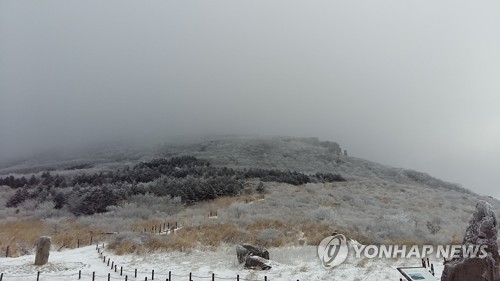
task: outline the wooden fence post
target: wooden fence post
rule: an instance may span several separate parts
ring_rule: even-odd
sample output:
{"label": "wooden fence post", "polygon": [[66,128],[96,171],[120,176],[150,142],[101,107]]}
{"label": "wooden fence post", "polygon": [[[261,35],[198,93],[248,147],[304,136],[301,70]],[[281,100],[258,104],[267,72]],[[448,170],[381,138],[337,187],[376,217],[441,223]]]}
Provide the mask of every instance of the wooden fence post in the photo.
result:
{"label": "wooden fence post", "polygon": [[[171,281],[171,271],[169,271],[168,276],[169,276],[168,280]],[[0,281],[1,281],[1,280],[0,279]]]}
{"label": "wooden fence post", "polygon": [[123,272],[123,266],[121,266],[120,271],[120,276],[122,276]]}
{"label": "wooden fence post", "polygon": [[81,277],[81,270],[79,270],[79,276],[78,278],[80,281]]}
{"label": "wooden fence post", "polygon": [[111,279],[111,275],[112,274],[108,273],[108,279],[106,280],[110,281]]}
{"label": "wooden fence post", "polygon": [[77,248],[81,247],[80,246],[80,239],[77,239]]}
{"label": "wooden fence post", "polygon": [[9,250],[10,246],[7,246],[6,250],[6,254],[5,257],[9,257]]}
{"label": "wooden fence post", "polygon": [[152,276],[151,280],[154,280],[154,270],[152,270]]}
{"label": "wooden fence post", "polygon": [[134,277],[137,278],[137,269],[135,269]]}
{"label": "wooden fence post", "polygon": [[212,281],[215,281],[215,275],[216,274],[212,273]]}
{"label": "wooden fence post", "polygon": [[92,281],[95,281],[95,270],[92,274]]}
{"label": "wooden fence post", "polygon": [[38,271],[37,274],[37,281],[39,281],[40,273],[40,271]]}
{"label": "wooden fence post", "polygon": [[192,281],[192,274],[190,271],[189,276],[189,281]]}
{"label": "wooden fence post", "polygon": [[3,273],[1,273],[0,276],[0,281],[2,281],[3,277]]}

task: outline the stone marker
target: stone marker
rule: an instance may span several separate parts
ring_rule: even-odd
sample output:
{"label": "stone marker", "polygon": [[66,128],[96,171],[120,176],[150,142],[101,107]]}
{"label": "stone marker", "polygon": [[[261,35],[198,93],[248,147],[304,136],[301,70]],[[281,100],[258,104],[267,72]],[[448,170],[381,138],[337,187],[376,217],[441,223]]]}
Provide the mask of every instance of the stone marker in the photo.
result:
{"label": "stone marker", "polygon": [[476,206],[476,210],[466,230],[463,245],[468,246],[478,246],[483,245],[488,247],[486,249],[487,257],[471,256],[465,256],[463,252],[459,251],[458,255],[450,261],[445,264],[441,279],[443,281],[500,281],[500,260],[497,243],[497,222],[495,214],[491,205],[484,201],[480,201]]}
{"label": "stone marker", "polygon": [[51,238],[46,236],[41,236],[43,237],[40,237],[37,243],[36,255],[35,260],[35,265],[43,265],[47,263],[49,258],[51,243]]}

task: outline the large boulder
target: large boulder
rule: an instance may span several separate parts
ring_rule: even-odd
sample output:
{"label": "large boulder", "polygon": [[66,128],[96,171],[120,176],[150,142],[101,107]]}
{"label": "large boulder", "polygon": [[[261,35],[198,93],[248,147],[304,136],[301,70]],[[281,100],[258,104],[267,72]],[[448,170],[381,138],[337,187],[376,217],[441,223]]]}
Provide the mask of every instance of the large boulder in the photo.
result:
{"label": "large boulder", "polygon": [[240,245],[236,245],[236,251],[239,263],[241,264],[245,262],[246,258],[250,256],[256,256],[261,257],[267,260],[269,260],[269,253],[267,249],[254,246],[253,246],[249,244],[244,244]]}
{"label": "large boulder", "polygon": [[498,252],[497,237],[497,222],[495,214],[491,205],[487,202],[481,201],[476,206],[475,212],[466,230],[464,238],[463,245],[467,247],[474,246],[486,246],[487,257],[471,256],[465,256],[461,249],[452,260],[445,264],[441,279],[443,281],[500,281],[500,257]]}
{"label": "large boulder", "polygon": [[268,264],[269,258],[269,253],[267,249],[254,246],[247,244],[243,244],[241,245],[237,245],[236,248],[237,257],[240,264],[245,264],[245,268],[258,269],[262,269],[267,270],[272,267]]}
{"label": "large boulder", "polygon": [[51,238],[46,236],[41,236],[43,237],[40,237],[37,243],[37,247],[35,259],[35,265],[43,265],[47,263],[49,258],[51,243]]}
{"label": "large boulder", "polygon": [[254,269],[267,270],[271,269],[271,266],[269,264],[269,260],[266,259],[258,256],[248,256],[245,261],[245,268]]}

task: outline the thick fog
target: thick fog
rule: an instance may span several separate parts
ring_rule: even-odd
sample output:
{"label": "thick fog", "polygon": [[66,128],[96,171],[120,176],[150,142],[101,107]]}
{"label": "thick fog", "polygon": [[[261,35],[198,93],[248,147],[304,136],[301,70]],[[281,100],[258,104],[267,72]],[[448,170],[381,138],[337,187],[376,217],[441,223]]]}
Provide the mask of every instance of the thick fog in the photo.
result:
{"label": "thick fog", "polygon": [[476,192],[500,197],[498,174],[500,160],[500,1],[290,1],[117,1],[34,1],[0,0],[0,160],[48,148],[110,140],[147,141],[164,137],[212,134],[241,134],[313,136],[338,142],[352,155],[394,166],[420,170],[446,180],[460,183]]}

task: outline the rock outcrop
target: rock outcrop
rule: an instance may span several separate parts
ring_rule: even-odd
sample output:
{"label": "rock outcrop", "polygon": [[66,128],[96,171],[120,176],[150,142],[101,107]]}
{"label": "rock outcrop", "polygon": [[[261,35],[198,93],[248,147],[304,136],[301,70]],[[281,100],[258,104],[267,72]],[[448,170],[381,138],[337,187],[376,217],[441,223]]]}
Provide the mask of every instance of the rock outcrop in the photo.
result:
{"label": "rock outcrop", "polygon": [[271,267],[266,263],[269,259],[269,253],[267,249],[254,246],[247,244],[243,244],[241,245],[237,245],[236,248],[237,257],[240,264],[244,263],[246,268],[250,268],[254,269],[258,268],[263,269],[270,269]]}
{"label": "rock outcrop", "polygon": [[497,238],[497,222],[495,214],[491,205],[486,202],[482,201],[476,205],[476,209],[472,219],[470,221],[465,233],[463,244],[466,247],[478,247],[483,246],[487,255],[482,257],[480,252],[475,256],[465,255],[462,248],[452,260],[445,264],[442,276],[440,281],[500,281],[500,259],[498,251]]}
{"label": "rock outcrop", "polygon": [[271,267],[268,260],[258,256],[250,256],[246,258],[245,263],[245,268],[254,269],[267,270],[271,269]]}

